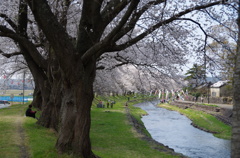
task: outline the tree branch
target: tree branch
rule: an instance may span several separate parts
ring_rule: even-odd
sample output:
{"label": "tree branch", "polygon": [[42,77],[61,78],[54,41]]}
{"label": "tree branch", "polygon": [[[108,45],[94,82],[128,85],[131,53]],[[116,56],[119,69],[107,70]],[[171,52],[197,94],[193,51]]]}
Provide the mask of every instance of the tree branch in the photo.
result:
{"label": "tree branch", "polygon": [[[219,1],[207,4],[206,5],[196,6],[192,8],[190,8],[176,14],[170,18],[167,19],[159,22],[154,25],[146,30],[146,31],[134,38],[130,40],[123,44],[119,45],[117,45],[113,46],[111,50],[108,51],[118,51],[123,50],[132,45],[135,44],[142,39],[153,32],[154,31],[163,25],[166,24],[173,22],[173,21],[178,19],[178,18],[191,12],[197,10],[199,10],[211,7],[216,5],[223,4],[224,4],[225,1],[223,0],[224,1]],[[129,30],[128,28],[127,30]]]}
{"label": "tree branch", "polygon": [[[4,26],[0,25],[0,36],[4,37],[8,37],[14,40],[15,42],[20,44],[21,45],[26,49],[27,49],[29,54],[34,60],[38,65],[44,69],[48,68],[47,67],[47,63],[46,60],[42,57],[36,48],[34,44],[24,37],[19,35],[11,30],[7,28]],[[21,52],[24,53],[28,53],[26,52]]]}
{"label": "tree branch", "polygon": [[60,17],[60,21],[63,27],[66,29],[67,23],[67,16],[68,10],[70,6],[72,1],[70,0],[63,0],[62,3],[63,7],[62,16]]}
{"label": "tree branch", "polygon": [[27,37],[27,27],[28,19],[27,15],[28,17],[27,11],[28,13],[28,8],[27,10],[28,7],[25,1],[26,0],[21,0],[19,1],[19,5],[18,20],[18,27],[17,29],[19,33]]}
{"label": "tree branch", "polygon": [[[232,29],[221,22],[216,18],[211,15],[206,9],[204,12],[205,13],[211,18],[217,22],[221,25],[223,26],[229,30],[233,31],[234,32]],[[235,31],[235,34],[237,34],[237,31]]]}
{"label": "tree branch", "polygon": [[113,0],[109,2],[107,2],[107,4],[103,10],[102,9],[101,15],[104,20],[104,24],[105,26],[109,24],[128,4],[129,2],[129,0]]}
{"label": "tree branch", "polygon": [[22,53],[20,52],[14,52],[10,54],[6,53],[5,53],[1,50],[0,49],[0,54],[7,58],[9,58],[13,56],[22,55]]}
{"label": "tree branch", "polygon": [[95,53],[95,58],[97,58],[105,52],[99,50],[107,47],[102,47],[102,44],[105,45],[109,44],[111,40],[116,34],[125,24],[130,16],[137,6],[139,2],[139,0],[133,0],[129,6],[129,7],[122,19],[121,19],[119,23],[106,37],[103,41],[96,44],[91,48],[83,55],[81,59],[86,63]]}
{"label": "tree branch", "polygon": [[17,26],[6,14],[0,13],[0,17],[1,17],[6,21],[7,21],[10,26],[16,31],[17,31]]}
{"label": "tree branch", "polygon": [[[73,56],[73,53],[76,53],[73,44],[70,39],[64,28],[58,21],[56,17],[51,10],[47,2],[48,1],[42,0],[33,1],[29,0],[26,0],[34,15],[35,19],[37,22],[39,26],[43,31],[54,50],[59,59],[70,59],[67,61],[70,65],[73,61],[71,57]],[[62,60],[60,60],[60,65],[64,65]]]}
{"label": "tree branch", "polygon": [[113,41],[115,42],[121,38],[130,31],[134,28],[139,19],[149,8],[149,7],[161,4],[162,3],[164,3],[164,9],[166,5],[166,0],[157,0],[155,1],[151,1],[149,2],[140,9],[138,10],[140,11],[134,12],[134,13],[129,21],[129,23],[125,26],[128,26],[124,28],[120,31],[118,33],[114,38]]}
{"label": "tree branch", "polygon": [[133,12],[136,8],[139,2],[139,0],[133,0],[128,8],[128,9],[125,14],[122,18],[118,24],[108,35],[105,39],[108,39],[108,41],[112,39],[117,33],[118,31],[119,33],[120,29],[122,29],[122,28],[127,22],[129,18],[132,14]]}
{"label": "tree branch", "polygon": [[[87,50],[88,49],[99,41],[103,32],[105,27],[104,27],[100,13],[101,5],[103,1],[104,0],[94,1],[84,0],[82,9],[83,8],[81,17],[78,29],[77,41],[77,45],[76,48],[78,52],[79,56],[82,56]],[[84,48],[83,46],[84,44]]]}

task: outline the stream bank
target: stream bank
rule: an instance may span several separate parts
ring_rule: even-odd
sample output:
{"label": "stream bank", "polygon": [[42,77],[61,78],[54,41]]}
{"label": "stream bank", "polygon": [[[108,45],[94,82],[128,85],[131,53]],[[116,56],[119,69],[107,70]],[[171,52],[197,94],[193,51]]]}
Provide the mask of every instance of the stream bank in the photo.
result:
{"label": "stream bank", "polygon": [[137,104],[133,106],[139,107],[148,113],[148,115],[141,117],[145,127],[151,135],[153,139],[161,143],[170,148],[174,149],[174,151],[182,154],[192,158],[212,158],[216,157],[221,158],[226,158],[230,157],[230,141],[228,140],[220,139],[215,137],[210,133],[205,132],[196,128],[191,125],[191,120],[175,111],[170,111],[163,108],[157,107],[158,102],[147,102],[143,103]]}
{"label": "stream bank", "polygon": [[159,142],[155,140],[151,137],[150,137],[144,132],[144,128],[145,130],[146,128],[143,123],[138,121],[135,117],[132,116],[128,107],[127,105],[125,108],[125,109],[130,125],[132,125],[132,126],[137,133],[139,134],[141,139],[147,141],[151,146],[153,148],[159,151],[169,153],[172,155],[175,155],[180,157],[181,158],[187,158],[187,157],[180,153],[175,152],[174,149],[170,148],[170,147]]}
{"label": "stream bank", "polygon": [[173,101],[175,102],[171,102],[170,105],[173,105],[183,109],[191,108],[191,109],[205,112],[212,115],[218,119],[219,120],[228,125],[232,125],[232,109],[230,109],[219,107],[203,105],[197,103],[185,102],[177,101]]}

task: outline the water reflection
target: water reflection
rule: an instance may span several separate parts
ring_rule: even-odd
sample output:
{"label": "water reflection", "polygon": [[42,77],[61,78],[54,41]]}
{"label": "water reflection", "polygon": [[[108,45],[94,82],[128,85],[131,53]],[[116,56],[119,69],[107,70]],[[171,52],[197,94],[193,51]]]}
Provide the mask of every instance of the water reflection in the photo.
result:
{"label": "water reflection", "polygon": [[134,105],[139,107],[146,111],[149,115],[143,117],[142,120],[146,128],[149,132],[151,134],[152,138],[159,142],[172,148],[177,152],[181,153],[192,158],[230,158],[230,141],[228,140],[220,139],[215,137],[210,133],[208,133],[193,127],[191,124],[191,120],[175,111],[170,111],[162,108],[156,107],[157,101],[152,102],[147,102]]}

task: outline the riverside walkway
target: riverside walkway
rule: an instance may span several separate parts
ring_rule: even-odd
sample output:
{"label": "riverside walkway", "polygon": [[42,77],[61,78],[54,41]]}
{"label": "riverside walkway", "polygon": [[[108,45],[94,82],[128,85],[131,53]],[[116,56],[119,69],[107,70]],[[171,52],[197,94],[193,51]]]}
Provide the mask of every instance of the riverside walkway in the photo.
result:
{"label": "riverside walkway", "polygon": [[[222,104],[212,103],[208,103],[210,104],[217,105],[219,107],[227,109],[233,109],[233,105],[231,104]],[[189,103],[202,104],[202,102],[196,102],[188,101],[178,100],[178,102],[185,103]]]}

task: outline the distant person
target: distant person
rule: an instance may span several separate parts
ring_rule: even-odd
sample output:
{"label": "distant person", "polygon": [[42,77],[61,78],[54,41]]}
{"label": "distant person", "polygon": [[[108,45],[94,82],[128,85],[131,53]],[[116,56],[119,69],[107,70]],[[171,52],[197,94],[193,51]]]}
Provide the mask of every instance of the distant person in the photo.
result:
{"label": "distant person", "polygon": [[177,95],[176,99],[179,100],[179,96]]}
{"label": "distant person", "polygon": [[198,94],[195,98],[195,102],[197,102],[199,97]]}
{"label": "distant person", "polygon": [[35,113],[36,115],[36,111],[32,111],[32,106],[31,103],[26,111],[26,116],[36,118]]}
{"label": "distant person", "polygon": [[102,102],[102,108],[105,108],[105,105],[103,101]]}
{"label": "distant person", "polygon": [[102,103],[101,99],[97,105],[98,108],[103,108],[103,101]]}
{"label": "distant person", "polygon": [[115,101],[111,101],[110,106],[112,108],[113,108],[113,104],[115,104]]}
{"label": "distant person", "polygon": [[203,104],[204,99],[205,98],[201,97],[201,101]]}

